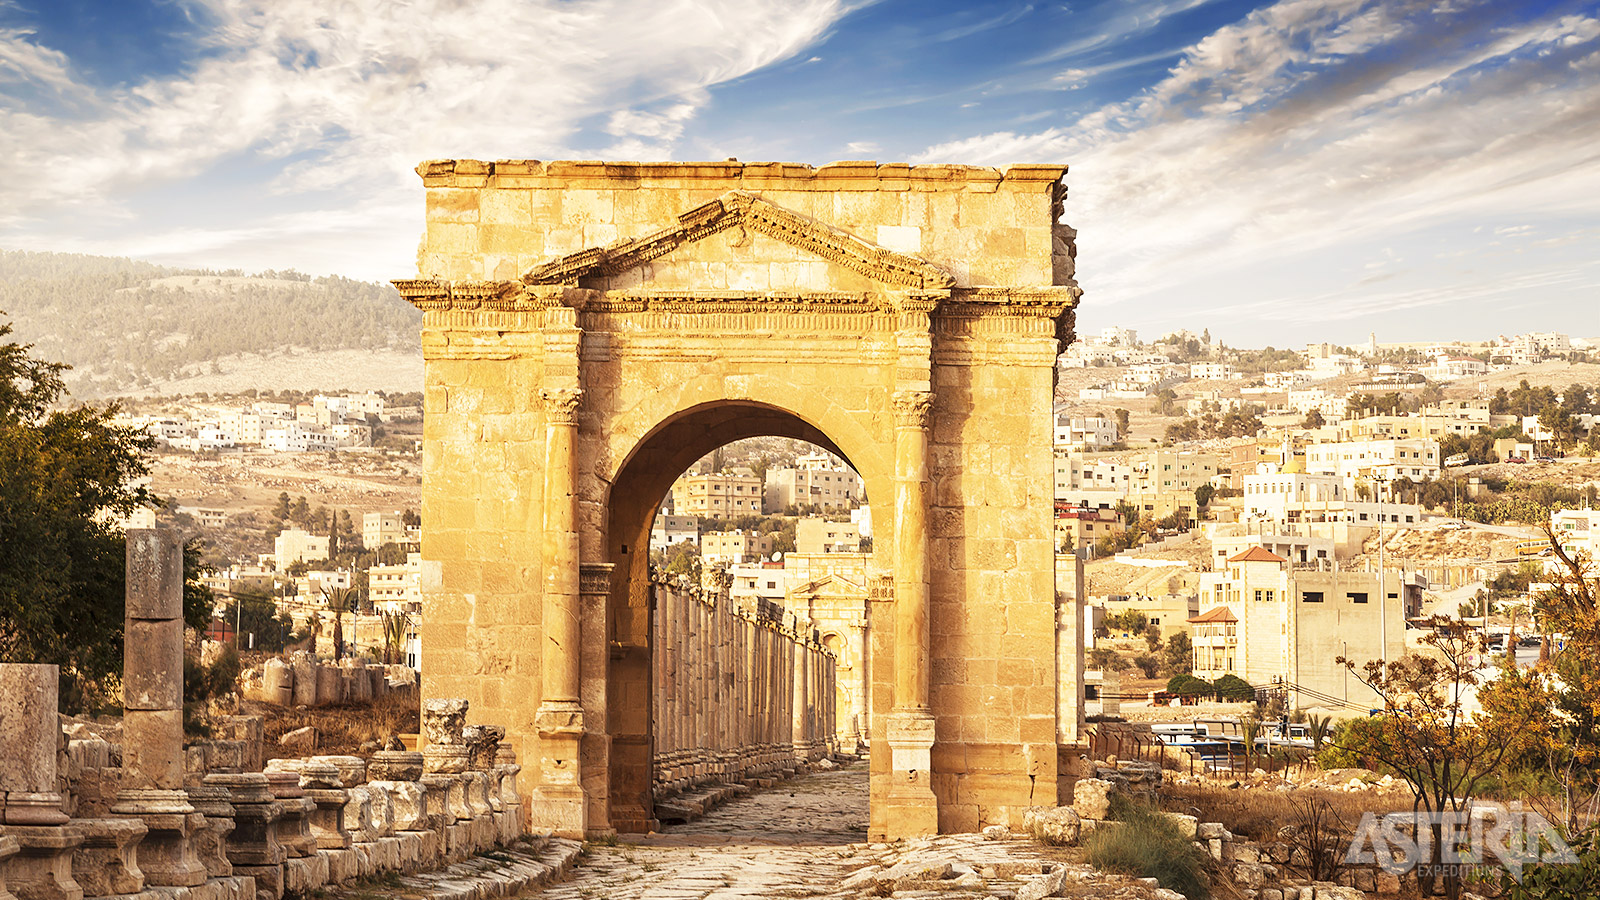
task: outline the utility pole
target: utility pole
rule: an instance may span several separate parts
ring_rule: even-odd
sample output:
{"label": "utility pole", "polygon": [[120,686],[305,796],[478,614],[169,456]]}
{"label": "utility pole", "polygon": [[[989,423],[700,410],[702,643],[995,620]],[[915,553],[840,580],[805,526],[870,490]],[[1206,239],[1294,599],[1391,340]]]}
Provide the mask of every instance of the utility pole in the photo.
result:
{"label": "utility pole", "polygon": [[1375,469],[1373,479],[1377,489],[1378,505],[1378,535],[1379,545],[1378,588],[1380,596],[1380,631],[1381,655],[1386,675],[1389,661],[1387,638],[1387,595],[1384,566],[1384,549],[1383,526],[1384,519],[1383,504],[1383,495],[1389,479]]}

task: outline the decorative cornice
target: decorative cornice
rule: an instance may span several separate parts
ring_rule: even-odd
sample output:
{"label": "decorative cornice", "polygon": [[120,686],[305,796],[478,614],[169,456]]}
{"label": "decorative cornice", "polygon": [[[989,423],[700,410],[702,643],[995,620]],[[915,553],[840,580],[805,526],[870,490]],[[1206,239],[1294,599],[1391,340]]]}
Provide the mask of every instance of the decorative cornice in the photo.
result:
{"label": "decorative cornice", "polygon": [[929,391],[912,390],[896,391],[892,397],[896,426],[902,428],[927,429],[933,396]]}
{"label": "decorative cornice", "polygon": [[590,248],[550,261],[530,271],[522,280],[529,284],[578,284],[581,279],[619,274],[639,267],[691,243],[736,226],[752,229],[862,274],[878,282],[927,289],[947,289],[955,282],[949,273],[924,260],[890,250],[768,202],[744,191],[731,191],[718,198],[679,215],[675,223],[652,234],[602,247]]}
{"label": "decorative cornice", "polygon": [[577,410],[584,394],[584,390],[577,388],[541,389],[541,395],[547,424],[575,426],[577,422]]}

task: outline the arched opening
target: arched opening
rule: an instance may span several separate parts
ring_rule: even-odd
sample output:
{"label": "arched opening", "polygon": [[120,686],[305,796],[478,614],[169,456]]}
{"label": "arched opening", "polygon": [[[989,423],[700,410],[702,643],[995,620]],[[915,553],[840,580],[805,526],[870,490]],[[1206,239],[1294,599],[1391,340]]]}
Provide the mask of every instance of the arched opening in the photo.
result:
{"label": "arched opening", "polygon": [[[617,831],[639,831],[658,826],[655,808],[657,742],[653,717],[659,670],[655,654],[662,639],[655,622],[660,585],[651,582],[651,534],[663,502],[680,476],[721,449],[755,438],[783,438],[810,444],[815,451],[836,458],[860,477],[849,490],[850,506],[866,498],[894,496],[886,473],[858,469],[844,449],[813,423],[790,411],[752,401],[723,401],[699,405],[673,414],[642,438],[621,464],[607,494],[604,515],[605,553],[614,567],[607,612],[608,653],[605,663],[609,817]],[[764,564],[750,559],[758,545],[751,543],[740,565],[754,574],[745,585],[733,581],[745,572],[735,565],[726,576],[726,592],[741,609],[756,608],[792,628],[805,622],[805,639],[822,652],[821,631],[812,624],[823,612],[808,598],[801,609],[785,608],[785,592],[796,587],[789,578],[760,578]],[[861,639],[865,631],[865,573],[874,567],[869,543],[855,548],[850,562],[859,573],[838,581],[857,588]],[[822,504],[778,503],[778,510],[765,510],[766,478],[756,508],[732,505],[750,494],[730,495],[722,522],[736,521],[753,513],[796,512]],[[789,669],[815,686],[819,674],[795,663],[792,648]],[[779,551],[776,561],[765,551],[766,566],[794,565],[795,554]],[[831,710],[854,726],[868,718],[858,710]],[[852,673],[865,679],[865,650],[858,646]],[[816,586],[829,573],[805,569],[803,586]],[[838,657],[842,643],[836,628],[826,652]],[[851,732],[848,750],[856,750],[855,732]],[[724,565],[732,561],[724,556],[711,564]],[[718,512],[704,507],[691,512]]]}

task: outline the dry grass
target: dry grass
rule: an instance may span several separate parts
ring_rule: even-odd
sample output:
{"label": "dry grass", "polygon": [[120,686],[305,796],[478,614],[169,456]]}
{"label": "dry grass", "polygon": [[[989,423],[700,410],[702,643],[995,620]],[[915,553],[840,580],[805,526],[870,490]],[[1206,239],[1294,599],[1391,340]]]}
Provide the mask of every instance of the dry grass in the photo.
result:
{"label": "dry grass", "polygon": [[1168,811],[1195,815],[1203,822],[1219,822],[1231,832],[1254,840],[1273,840],[1284,826],[1300,824],[1301,811],[1311,799],[1326,801],[1344,830],[1353,830],[1365,812],[1388,812],[1411,809],[1410,794],[1377,791],[1351,792],[1300,789],[1290,792],[1256,788],[1229,788],[1187,785],[1166,785],[1161,792],[1161,806]]}
{"label": "dry grass", "polygon": [[281,735],[305,726],[317,728],[317,754],[370,756],[359,748],[369,740],[382,744],[393,736],[418,732],[420,727],[420,702],[415,691],[408,695],[390,694],[372,704],[311,708],[288,708],[246,701],[240,710],[241,714],[260,715],[264,718],[265,758],[270,759],[294,755],[283,751],[277,740]]}

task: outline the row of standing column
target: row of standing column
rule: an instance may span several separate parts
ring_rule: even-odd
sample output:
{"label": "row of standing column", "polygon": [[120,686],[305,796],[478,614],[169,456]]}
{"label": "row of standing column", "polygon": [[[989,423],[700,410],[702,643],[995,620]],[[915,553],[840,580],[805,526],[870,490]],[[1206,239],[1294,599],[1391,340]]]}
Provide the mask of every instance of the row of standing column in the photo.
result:
{"label": "row of standing column", "polygon": [[722,589],[714,592],[655,581],[652,631],[653,671],[654,797],[666,797],[710,782],[737,783],[785,772],[836,750],[835,658],[814,639],[783,627],[778,619],[734,610],[726,595],[724,579]]}

